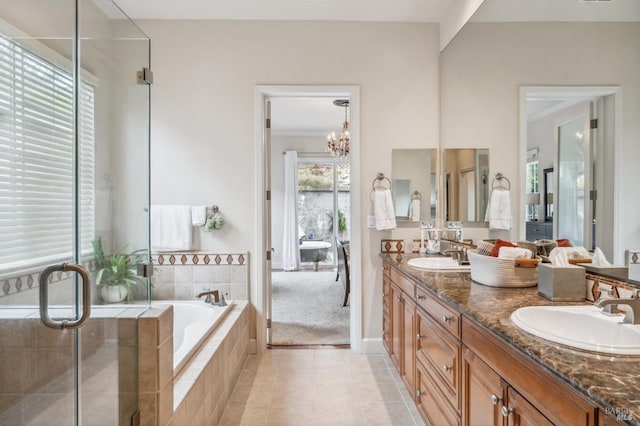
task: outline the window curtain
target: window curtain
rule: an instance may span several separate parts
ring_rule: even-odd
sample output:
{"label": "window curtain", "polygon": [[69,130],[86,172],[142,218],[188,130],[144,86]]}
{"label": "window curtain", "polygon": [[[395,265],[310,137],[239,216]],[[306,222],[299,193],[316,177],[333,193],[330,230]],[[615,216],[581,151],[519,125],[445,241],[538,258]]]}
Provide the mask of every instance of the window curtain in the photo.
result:
{"label": "window curtain", "polygon": [[283,237],[282,268],[286,271],[293,271],[299,269],[300,261],[298,228],[297,219],[297,199],[298,181],[297,172],[298,162],[297,151],[286,151],[284,155],[284,176]]}

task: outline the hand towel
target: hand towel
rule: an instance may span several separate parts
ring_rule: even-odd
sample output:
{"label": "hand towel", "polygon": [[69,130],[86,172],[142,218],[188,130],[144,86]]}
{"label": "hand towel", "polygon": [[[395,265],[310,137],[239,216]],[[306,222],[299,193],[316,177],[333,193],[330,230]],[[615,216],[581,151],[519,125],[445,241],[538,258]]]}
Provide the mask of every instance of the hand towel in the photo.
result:
{"label": "hand towel", "polygon": [[409,217],[410,221],[419,222],[421,213],[420,211],[421,207],[420,199],[413,199],[410,204],[409,213]]}
{"label": "hand towel", "polygon": [[207,207],[205,206],[192,206],[191,208],[192,224],[194,226],[201,226],[205,225],[207,217],[206,216],[206,211]]}
{"label": "hand towel", "polygon": [[388,230],[396,228],[395,214],[393,204],[391,193],[389,189],[374,192],[374,208],[376,228],[378,230]]}
{"label": "hand towel", "polygon": [[374,202],[370,195],[369,209],[369,213],[367,217],[367,227],[370,229],[376,229],[376,223],[374,209]]}
{"label": "hand towel", "polygon": [[192,212],[190,206],[172,205],[151,205],[151,241],[152,251],[161,252],[180,250],[190,250],[192,243]]}
{"label": "hand towel", "polygon": [[531,250],[525,248],[517,247],[510,247],[504,246],[500,247],[498,257],[500,259],[514,259],[519,258],[530,259],[532,258],[532,254]]}
{"label": "hand towel", "polygon": [[485,221],[489,223],[489,229],[500,230],[510,230],[512,227],[512,218],[510,206],[510,191],[503,188],[495,188],[491,193],[488,205],[486,210]]}
{"label": "hand towel", "polygon": [[600,248],[596,247],[595,251],[593,256],[592,263],[593,266],[602,267],[611,267],[612,265],[606,258],[604,254]]}

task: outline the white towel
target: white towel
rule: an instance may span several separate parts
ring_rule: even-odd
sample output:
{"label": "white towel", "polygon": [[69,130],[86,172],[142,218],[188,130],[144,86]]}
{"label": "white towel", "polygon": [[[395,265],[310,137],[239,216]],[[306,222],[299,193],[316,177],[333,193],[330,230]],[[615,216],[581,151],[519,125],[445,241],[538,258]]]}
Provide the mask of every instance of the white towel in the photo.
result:
{"label": "white towel", "polygon": [[533,254],[531,250],[525,248],[517,247],[506,247],[504,246],[499,248],[498,259],[514,259],[518,258],[531,259]]}
{"label": "white towel", "polygon": [[191,209],[192,226],[201,226],[205,225],[206,219],[206,211],[207,207],[205,206],[192,206]]}
{"label": "white towel", "polygon": [[191,206],[171,205],[151,205],[151,240],[152,250],[157,252],[161,251],[186,250],[191,250],[192,240],[192,211]]}
{"label": "white towel", "polygon": [[387,230],[396,228],[395,214],[393,204],[391,193],[392,192],[388,189],[380,191],[375,191],[374,196],[374,208],[376,228],[378,230]]}
{"label": "white towel", "polygon": [[486,210],[485,221],[489,223],[489,229],[502,230],[510,230],[512,227],[512,218],[510,206],[510,191],[502,188],[495,188],[491,193],[488,205]]}
{"label": "white towel", "polygon": [[413,199],[410,204],[409,213],[409,217],[410,221],[418,222],[420,220],[421,210],[420,212],[421,206],[421,200],[419,199]]}
{"label": "white towel", "polygon": [[369,210],[369,213],[367,217],[367,227],[370,229],[376,229],[376,223],[374,209],[374,202],[370,195],[369,206],[370,206]]}

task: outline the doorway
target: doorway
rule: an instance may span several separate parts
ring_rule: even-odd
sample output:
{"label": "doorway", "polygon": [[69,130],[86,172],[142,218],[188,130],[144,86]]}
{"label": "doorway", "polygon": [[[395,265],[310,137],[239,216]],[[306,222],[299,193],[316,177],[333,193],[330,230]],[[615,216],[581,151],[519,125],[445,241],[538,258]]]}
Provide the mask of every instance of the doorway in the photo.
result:
{"label": "doorway", "polygon": [[532,240],[534,234],[525,233],[530,221],[537,220],[535,228],[544,230],[544,235],[535,237],[551,239],[567,238],[575,245],[583,246],[589,250],[599,246],[608,259],[616,259],[622,255],[616,251],[615,241],[619,239],[619,228],[614,219],[619,211],[615,191],[618,179],[616,148],[619,135],[620,99],[618,87],[520,87],[521,168],[521,206],[527,206],[526,218],[522,223],[521,234]]}
{"label": "doorway", "polygon": [[[274,187],[274,177],[272,169],[273,157],[282,157],[285,147],[281,146],[274,151],[272,144],[273,140],[272,125],[278,120],[277,113],[273,114],[272,102],[287,99],[302,101],[306,98],[323,98],[333,100],[339,98],[350,99],[349,113],[350,131],[350,154],[348,158],[350,177],[350,190],[347,195],[348,203],[348,217],[359,218],[359,206],[356,195],[359,189],[359,128],[358,124],[359,112],[359,89],[354,86],[341,86],[337,87],[323,86],[258,86],[256,90],[256,123],[262,131],[258,132],[256,142],[260,154],[258,168],[261,172],[257,183],[262,213],[259,223],[262,233],[257,251],[260,268],[257,272],[258,284],[256,294],[257,347],[259,352],[267,348],[271,327],[276,319],[272,317],[273,310],[272,299],[275,289],[272,282],[272,271],[281,267],[281,252],[277,251],[275,240],[282,238],[275,226],[277,222],[273,215],[278,195]],[[351,268],[350,280],[351,284],[348,312],[348,342],[352,350],[359,352],[361,339],[360,268],[360,238],[359,221],[354,219],[354,223],[350,224],[349,235],[351,250],[350,264]],[[309,172],[317,164],[316,171],[325,166],[334,176],[338,171],[340,164],[334,164],[324,151],[328,129],[324,128],[315,138],[322,148],[312,149],[309,154],[301,155],[301,164],[305,163]],[[318,259],[319,270],[315,273],[315,262],[311,259],[311,265],[305,265],[303,261],[301,271],[307,274],[326,274],[333,284],[342,290],[340,282],[335,282],[336,276],[335,266],[337,259],[334,242],[330,241],[331,247],[324,259]],[[333,218],[339,217],[337,201],[330,215],[325,214],[326,218],[315,217],[315,222],[333,223]],[[340,115],[334,125],[339,127],[343,120],[341,109],[332,106]],[[309,240],[309,232],[304,230],[305,238]],[[293,136],[289,131],[288,138]],[[341,299],[338,305],[342,307]],[[315,237],[315,231],[311,231]]]}

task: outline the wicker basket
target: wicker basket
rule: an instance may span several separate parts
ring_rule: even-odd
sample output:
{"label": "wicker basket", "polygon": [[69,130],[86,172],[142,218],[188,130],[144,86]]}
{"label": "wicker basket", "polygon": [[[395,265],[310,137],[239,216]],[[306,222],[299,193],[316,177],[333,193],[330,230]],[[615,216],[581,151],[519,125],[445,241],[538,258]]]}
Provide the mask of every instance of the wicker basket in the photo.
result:
{"label": "wicker basket", "polygon": [[481,255],[473,251],[469,251],[468,256],[471,267],[471,279],[476,282],[484,285],[496,287],[531,287],[537,285],[538,275],[538,267],[515,267],[515,260],[505,259],[500,259],[496,257]]}

